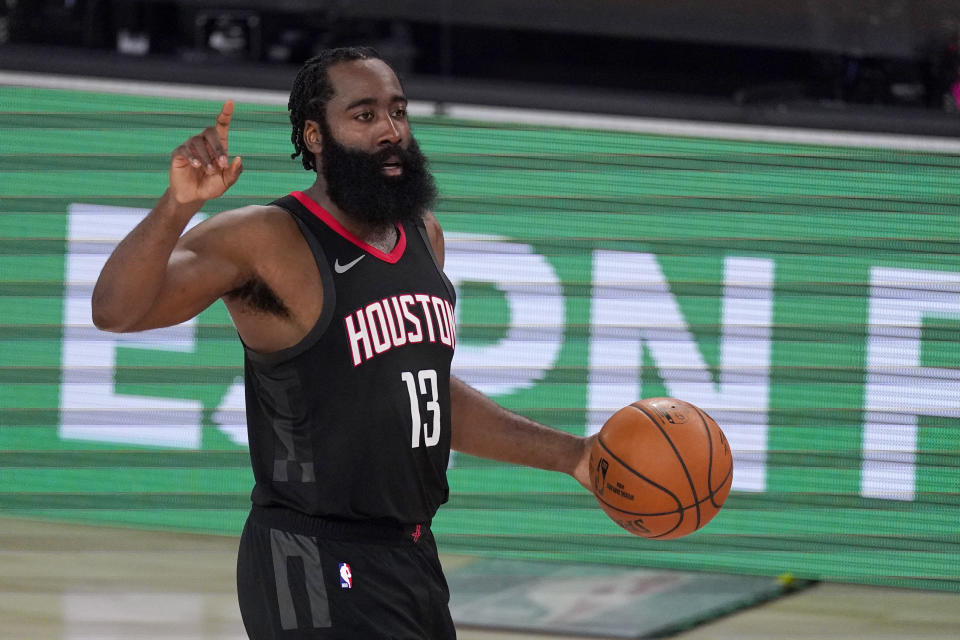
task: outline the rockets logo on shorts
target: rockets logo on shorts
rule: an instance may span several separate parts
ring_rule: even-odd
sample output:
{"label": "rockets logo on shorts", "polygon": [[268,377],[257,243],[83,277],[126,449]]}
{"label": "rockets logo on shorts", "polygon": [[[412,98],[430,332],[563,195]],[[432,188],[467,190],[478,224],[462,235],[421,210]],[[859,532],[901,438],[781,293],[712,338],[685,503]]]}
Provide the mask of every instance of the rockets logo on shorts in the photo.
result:
{"label": "rockets logo on shorts", "polygon": [[348,563],[339,563],[339,567],[340,587],[343,589],[348,589],[352,588],[352,574],[350,566]]}

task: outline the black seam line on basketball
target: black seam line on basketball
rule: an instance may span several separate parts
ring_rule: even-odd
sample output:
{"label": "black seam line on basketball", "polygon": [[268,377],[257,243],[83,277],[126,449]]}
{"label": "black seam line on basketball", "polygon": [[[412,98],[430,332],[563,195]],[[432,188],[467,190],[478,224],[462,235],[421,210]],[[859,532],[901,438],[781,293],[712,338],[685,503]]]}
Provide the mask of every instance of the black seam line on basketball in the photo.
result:
{"label": "black seam line on basketball", "polygon": [[707,479],[708,491],[710,494],[711,504],[716,508],[720,508],[713,500],[713,496],[711,484],[713,459],[712,436],[709,427],[703,414],[698,407],[694,407],[700,417],[707,436],[708,444],[708,470]]}
{"label": "black seam line on basketball", "polygon": [[[697,515],[696,529],[699,529],[701,525],[701,517],[699,501],[692,477],[682,457],[669,436],[657,420],[645,409],[632,403],[630,406],[644,413],[657,427],[666,439],[675,453],[677,459],[680,463],[688,480],[689,485],[694,498],[694,504],[696,505]],[[708,478],[708,491],[709,489],[709,476]]]}
{"label": "black seam line on basketball", "polygon": [[731,470],[727,474],[723,479],[716,491],[711,491],[710,494],[702,499],[697,503],[684,506],[681,505],[678,509],[665,512],[648,513],[642,512],[632,512],[618,507],[597,496],[597,500],[614,510],[625,515],[646,516],[663,516],[673,514],[680,514],[682,519],[682,515],[686,510],[691,509],[712,499],[715,495],[719,493],[722,488],[731,477]]}
{"label": "black seam line on basketball", "polygon": [[[668,489],[649,479],[635,470],[612,452],[598,435],[597,441],[606,452],[623,467],[644,481],[660,489],[669,495],[676,503],[679,508],[680,517],[673,528],[661,535],[666,535],[676,530],[682,523],[684,519],[684,511],[682,508],[682,503],[674,493]],[[603,503],[609,504],[597,494],[596,498]],[[608,504],[617,511],[621,510]]]}
{"label": "black seam line on basketball", "polygon": [[602,439],[598,437],[598,442],[611,458],[615,460],[626,469],[644,481],[665,492],[675,501],[679,509],[683,510],[682,502],[674,493],[665,487],[651,480],[635,470],[633,468],[611,451]]}
{"label": "black seam line on basketball", "polygon": [[707,479],[708,483],[708,490],[710,493],[710,499],[712,506],[718,509],[723,505],[717,505],[713,499],[714,495],[711,484],[712,474],[713,455],[712,440],[712,435],[709,426],[706,421],[706,417],[700,408],[695,406],[694,407],[700,417],[706,433],[709,446],[708,469]]}

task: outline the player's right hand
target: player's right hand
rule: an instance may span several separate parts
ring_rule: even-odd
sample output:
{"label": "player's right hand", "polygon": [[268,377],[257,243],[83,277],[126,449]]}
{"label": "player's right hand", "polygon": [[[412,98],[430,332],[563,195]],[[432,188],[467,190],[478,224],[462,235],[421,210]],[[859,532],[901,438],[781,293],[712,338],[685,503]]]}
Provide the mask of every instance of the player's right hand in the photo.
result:
{"label": "player's right hand", "polygon": [[240,157],[235,157],[231,163],[228,159],[228,133],[235,103],[228,99],[224,104],[214,126],[205,128],[201,133],[190,138],[172,152],[169,179],[171,193],[176,201],[184,204],[206,201],[220,196],[235,183],[242,171],[242,162]]}

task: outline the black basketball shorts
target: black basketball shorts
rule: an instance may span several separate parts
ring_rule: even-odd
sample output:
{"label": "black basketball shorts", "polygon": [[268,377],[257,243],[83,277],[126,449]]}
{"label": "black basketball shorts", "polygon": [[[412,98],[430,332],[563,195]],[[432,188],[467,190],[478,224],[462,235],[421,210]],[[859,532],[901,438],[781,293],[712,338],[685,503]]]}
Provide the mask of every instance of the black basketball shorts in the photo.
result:
{"label": "black basketball shorts", "polygon": [[251,640],[287,639],[414,640],[452,640],[457,636],[449,611],[449,592],[439,560],[435,542],[428,525],[397,526],[318,519],[285,509],[253,507],[240,539],[237,570],[239,606],[246,630]]}

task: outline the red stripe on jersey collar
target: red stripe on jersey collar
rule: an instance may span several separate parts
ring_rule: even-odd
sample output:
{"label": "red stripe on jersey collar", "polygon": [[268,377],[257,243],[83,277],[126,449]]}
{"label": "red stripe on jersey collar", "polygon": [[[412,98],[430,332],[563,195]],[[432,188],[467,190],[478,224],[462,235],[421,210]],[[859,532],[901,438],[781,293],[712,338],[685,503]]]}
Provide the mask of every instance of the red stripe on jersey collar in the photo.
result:
{"label": "red stripe on jersey collar", "polygon": [[347,240],[365,251],[386,262],[394,264],[402,257],[406,244],[406,237],[403,225],[397,224],[398,240],[392,251],[386,253],[370,245],[358,238],[348,230],[327,211],[310,197],[299,191],[295,191],[290,194],[295,198],[330,228]]}

